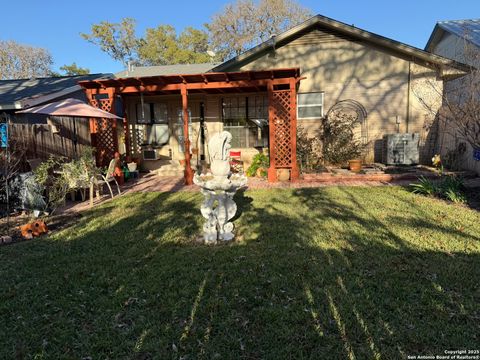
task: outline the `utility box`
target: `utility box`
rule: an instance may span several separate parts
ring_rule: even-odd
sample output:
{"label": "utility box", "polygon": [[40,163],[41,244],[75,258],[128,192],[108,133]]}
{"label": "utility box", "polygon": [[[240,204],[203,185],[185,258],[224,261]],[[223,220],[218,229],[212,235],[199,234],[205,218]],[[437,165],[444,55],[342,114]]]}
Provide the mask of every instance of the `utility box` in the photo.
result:
{"label": "utility box", "polygon": [[382,163],[389,165],[411,165],[419,163],[419,141],[420,137],[418,133],[404,133],[402,134],[387,134],[383,136],[383,142]]}

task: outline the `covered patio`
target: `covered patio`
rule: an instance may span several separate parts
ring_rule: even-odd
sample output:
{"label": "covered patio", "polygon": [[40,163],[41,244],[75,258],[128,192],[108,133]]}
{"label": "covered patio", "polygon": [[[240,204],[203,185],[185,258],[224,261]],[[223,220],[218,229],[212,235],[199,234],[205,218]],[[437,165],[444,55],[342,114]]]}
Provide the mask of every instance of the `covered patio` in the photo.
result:
{"label": "covered patio", "polygon": [[[299,173],[296,156],[296,95],[298,84],[301,80],[298,68],[287,68],[258,71],[231,72],[139,77],[85,81],[79,83],[85,90],[90,104],[109,112],[115,113],[116,106],[115,101],[120,98],[124,104],[127,97],[133,95],[165,95],[180,94],[183,124],[183,149],[190,149],[189,124],[189,107],[190,95],[203,94],[207,97],[221,94],[252,93],[266,93],[268,98],[268,149],[270,161],[268,172],[268,181],[273,182],[277,181],[277,170],[286,168],[290,174],[290,181],[298,180]],[[101,120],[91,120],[92,141],[97,148],[106,153],[112,153],[118,150],[115,123]],[[193,183],[193,173],[190,151],[185,151],[185,159],[184,176],[185,184],[189,185]],[[126,155],[130,155],[132,138],[126,111],[123,119]]]}

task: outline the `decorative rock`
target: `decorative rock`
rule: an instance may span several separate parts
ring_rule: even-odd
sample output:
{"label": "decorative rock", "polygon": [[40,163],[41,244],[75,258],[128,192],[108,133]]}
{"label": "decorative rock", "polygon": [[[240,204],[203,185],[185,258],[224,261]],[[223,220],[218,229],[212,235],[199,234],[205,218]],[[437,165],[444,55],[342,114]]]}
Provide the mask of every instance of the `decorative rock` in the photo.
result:
{"label": "decorative rock", "polygon": [[232,135],[224,130],[224,132],[215,134],[209,142],[209,146],[211,167],[211,174],[196,174],[193,179],[194,183],[200,187],[205,199],[201,207],[201,213],[206,220],[203,226],[203,242],[206,244],[216,244],[218,240],[225,241],[231,241],[234,237],[233,231],[234,227],[233,223],[228,221],[236,215],[237,207],[233,199],[233,197],[237,190],[246,186],[247,182],[246,176],[242,174],[230,174],[229,152]]}

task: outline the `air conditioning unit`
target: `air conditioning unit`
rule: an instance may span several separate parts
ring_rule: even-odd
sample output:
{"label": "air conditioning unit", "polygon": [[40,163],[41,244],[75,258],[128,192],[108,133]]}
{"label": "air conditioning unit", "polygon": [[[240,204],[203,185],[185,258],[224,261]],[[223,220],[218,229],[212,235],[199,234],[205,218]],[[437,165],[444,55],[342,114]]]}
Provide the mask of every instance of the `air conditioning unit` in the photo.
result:
{"label": "air conditioning unit", "polygon": [[404,133],[402,134],[387,134],[383,136],[383,142],[382,163],[389,165],[411,165],[419,163],[419,133]]}
{"label": "air conditioning unit", "polygon": [[142,151],[142,155],[143,159],[147,161],[150,160],[158,160],[160,159],[160,155],[158,150],[156,149],[143,149]]}

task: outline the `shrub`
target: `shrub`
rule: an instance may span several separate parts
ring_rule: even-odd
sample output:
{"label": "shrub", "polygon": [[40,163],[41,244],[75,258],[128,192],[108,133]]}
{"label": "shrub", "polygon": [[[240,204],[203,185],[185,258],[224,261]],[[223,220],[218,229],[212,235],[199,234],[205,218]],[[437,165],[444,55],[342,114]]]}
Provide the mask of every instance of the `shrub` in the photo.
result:
{"label": "shrub", "polygon": [[361,156],[367,146],[367,145],[355,136],[354,130],[357,125],[357,121],[356,117],[346,113],[336,112],[332,112],[322,120],[322,129],[320,139],[321,137],[323,152],[322,150],[323,160],[328,163],[334,165],[344,165],[348,160],[355,159]]}
{"label": "shrub", "polygon": [[463,182],[462,178],[456,176],[450,175],[440,176],[440,181],[436,182],[426,178],[423,176],[419,178],[419,182],[416,184],[410,184],[413,193],[429,196],[434,196],[445,199],[451,201],[455,203],[465,203],[466,199],[465,195],[463,191]]}
{"label": "shrub", "polygon": [[[267,169],[269,166],[269,160],[268,156],[263,153],[258,153],[253,157],[252,162],[252,163],[246,172],[247,176],[252,177],[256,175],[258,169],[261,168]],[[266,176],[266,171],[262,171],[262,176]]]}
{"label": "shrub", "polygon": [[442,197],[453,202],[458,203],[466,203],[466,198],[463,192],[463,179],[457,176],[444,176],[442,181],[440,185],[440,193]]}
{"label": "shrub", "polygon": [[434,196],[439,193],[439,189],[437,185],[432,181],[423,176],[422,176],[418,178],[419,182],[415,184],[410,184],[413,193],[429,196]]}
{"label": "shrub", "polygon": [[91,179],[101,173],[101,169],[98,169],[95,165],[95,158],[92,148],[85,148],[78,159],[66,163],[64,157],[56,157],[52,156],[46,161],[41,164],[34,172],[36,181],[47,190],[47,207],[53,213],[58,206],[63,203],[66,195],[70,191],[82,188],[86,188],[89,186]]}
{"label": "shrub", "polygon": [[319,137],[309,137],[307,131],[301,126],[297,126],[297,158],[300,163],[302,169],[317,169],[322,161],[321,150],[322,147]]}
{"label": "shrub", "polygon": [[455,203],[466,203],[467,200],[465,195],[463,192],[454,190],[455,189],[447,189],[443,194],[447,200],[451,201]]}

